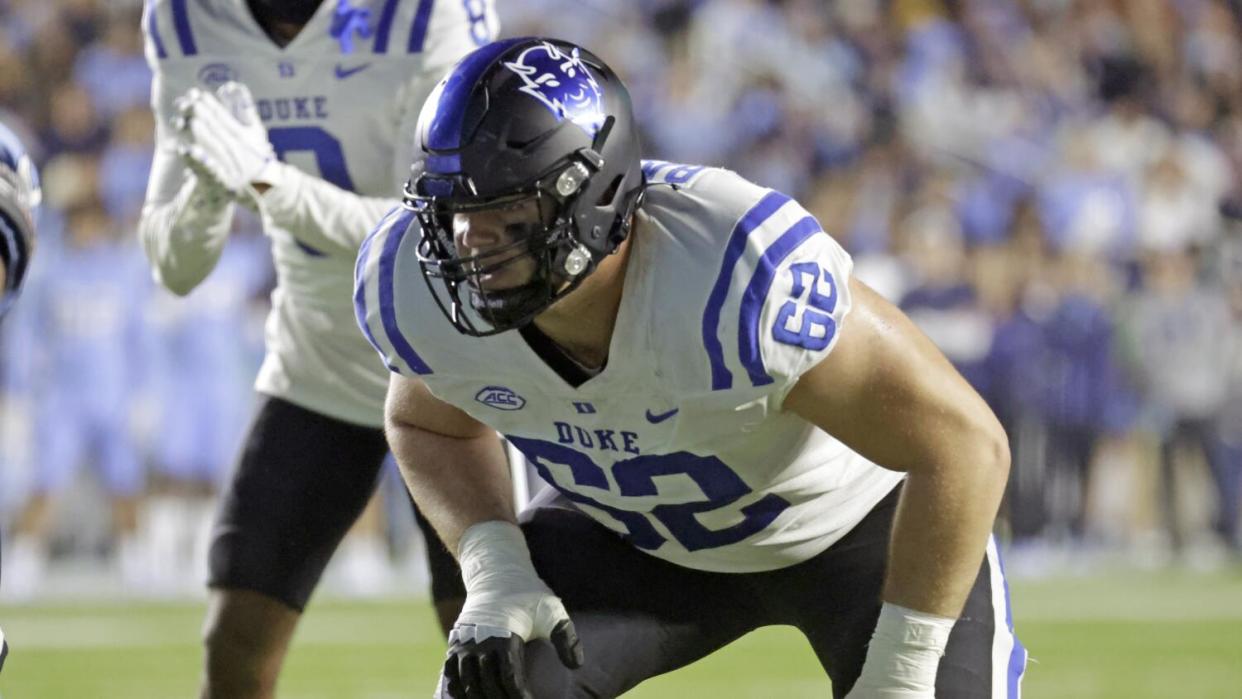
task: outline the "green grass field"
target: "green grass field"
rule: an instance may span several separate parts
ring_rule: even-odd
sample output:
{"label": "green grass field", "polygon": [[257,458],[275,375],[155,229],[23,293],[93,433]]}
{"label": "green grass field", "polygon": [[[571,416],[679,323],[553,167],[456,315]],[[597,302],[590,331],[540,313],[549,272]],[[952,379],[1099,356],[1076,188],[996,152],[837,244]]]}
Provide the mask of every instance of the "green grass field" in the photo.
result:
{"label": "green grass field", "polygon": [[[1242,690],[1242,569],[1209,575],[1137,573],[1023,582],[1014,585],[1017,630],[1033,656],[1024,687],[1025,698],[1236,699]],[[0,608],[0,621],[13,647],[0,681],[2,699],[171,699],[194,696],[199,660],[197,637],[201,608],[193,604],[110,604]],[[286,699],[381,699],[429,696],[442,652],[428,607],[418,600],[375,603],[314,603],[292,649],[279,695]],[[825,697],[829,687],[808,647],[792,628],[771,628],[756,633],[686,669],[647,682],[627,696],[643,699],[702,697]]]}

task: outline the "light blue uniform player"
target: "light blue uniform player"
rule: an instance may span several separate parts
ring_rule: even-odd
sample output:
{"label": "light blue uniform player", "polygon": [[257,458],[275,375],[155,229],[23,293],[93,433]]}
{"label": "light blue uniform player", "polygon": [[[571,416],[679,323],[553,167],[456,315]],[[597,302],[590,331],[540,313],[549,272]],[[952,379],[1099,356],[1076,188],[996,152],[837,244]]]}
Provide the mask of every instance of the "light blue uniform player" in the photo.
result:
{"label": "light blue uniform player", "polygon": [[[34,211],[40,201],[40,191],[37,173],[21,142],[8,127],[0,122],[0,318],[5,314],[18,295],[26,276],[35,240]],[[8,653],[8,646],[2,630],[0,630],[0,670]]]}
{"label": "light blue uniform player", "polygon": [[[213,274],[183,301],[159,292],[153,301],[152,324],[156,329],[156,389],[159,406],[177,406],[176,410],[161,410],[160,430],[153,435],[155,470],[173,482],[194,488],[215,488],[223,478],[240,445],[255,400],[248,388],[258,364],[248,337],[253,335],[248,305],[267,288],[272,274],[267,242],[258,236],[235,237],[224,249]],[[193,401],[184,400],[186,396],[195,396]]]}
{"label": "light blue uniform player", "polygon": [[4,314],[15,300],[25,278],[35,241],[33,211],[39,205],[40,191],[37,173],[19,138],[7,127],[0,123],[0,317]]}
{"label": "light blue uniform player", "polygon": [[27,341],[44,350],[31,356],[28,392],[37,399],[34,409],[33,492],[18,520],[18,535],[39,541],[45,536],[50,500],[66,487],[78,469],[89,466],[96,471],[113,505],[114,531],[119,545],[136,530],[135,507],[145,485],[144,465],[135,439],[132,409],[145,379],[152,341],[142,310],[153,285],[143,271],[143,259],[135,246],[116,240],[105,215],[99,209],[85,209],[68,216],[68,239],[45,252],[52,273],[40,275],[29,290],[22,331],[29,333]]}
{"label": "light blue uniform player", "polygon": [[[649,161],[641,164],[628,92],[601,59],[567,42],[527,37],[497,42],[464,58],[430,97],[418,126],[425,157],[408,186],[405,205],[388,216],[359,252],[355,295],[359,324],[391,371],[386,431],[411,492],[460,560],[468,597],[450,639],[439,697],[611,697],[712,652],[760,625],[791,624],[805,633],[840,698],[1016,697],[1026,654],[1012,633],[1006,587],[990,531],[1008,474],[1007,439],[986,405],[910,320],[854,278],[850,257],[799,203],[726,170]],[[555,489],[516,519],[502,453],[489,437],[493,428],[507,434]]]}

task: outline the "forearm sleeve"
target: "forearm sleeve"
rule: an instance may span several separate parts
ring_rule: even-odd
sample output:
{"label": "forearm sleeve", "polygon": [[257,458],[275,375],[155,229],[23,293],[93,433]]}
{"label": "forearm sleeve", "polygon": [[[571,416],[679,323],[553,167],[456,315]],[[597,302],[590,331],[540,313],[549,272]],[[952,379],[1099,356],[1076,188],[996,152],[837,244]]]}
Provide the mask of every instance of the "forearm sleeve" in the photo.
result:
{"label": "forearm sleeve", "polygon": [[146,199],[139,225],[139,234],[142,246],[158,282],[178,295],[185,295],[201,282],[215,266],[225,244],[232,222],[234,204],[225,197],[223,191],[208,184],[186,169],[171,149],[159,148],[155,156]]}
{"label": "forearm sleeve", "polygon": [[148,35],[145,56],[153,74],[151,98],[151,106],[155,119],[155,152],[139,228],[140,241],[157,281],[176,294],[185,295],[204,279],[218,261],[232,223],[234,205],[221,188],[212,183],[202,181],[187,168],[177,152],[177,136],[169,121],[176,115],[175,99],[179,92],[160,61]]}
{"label": "forearm sleeve", "polygon": [[400,201],[394,198],[360,196],[284,163],[271,163],[260,180],[267,180],[271,186],[257,199],[259,211],[266,230],[270,225],[289,232],[302,243],[324,252],[338,252],[354,256],[364,239],[389,210],[399,205]]}

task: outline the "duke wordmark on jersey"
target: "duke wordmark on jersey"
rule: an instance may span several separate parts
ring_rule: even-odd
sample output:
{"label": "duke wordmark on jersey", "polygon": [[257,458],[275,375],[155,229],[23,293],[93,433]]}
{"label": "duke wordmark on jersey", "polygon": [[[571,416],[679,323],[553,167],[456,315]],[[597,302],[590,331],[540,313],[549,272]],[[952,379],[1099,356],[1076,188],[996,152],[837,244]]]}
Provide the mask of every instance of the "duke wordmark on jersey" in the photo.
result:
{"label": "duke wordmark on jersey", "polygon": [[573,445],[587,449],[597,449],[603,451],[623,452],[637,455],[641,453],[638,443],[638,434],[628,430],[593,428],[585,428],[565,422],[555,421],[553,425],[557,435],[558,444]]}
{"label": "duke wordmark on jersey", "polygon": [[325,95],[312,95],[272,98],[260,98],[255,100],[255,106],[263,122],[288,121],[306,119],[326,119],[330,116],[327,107],[329,98]]}

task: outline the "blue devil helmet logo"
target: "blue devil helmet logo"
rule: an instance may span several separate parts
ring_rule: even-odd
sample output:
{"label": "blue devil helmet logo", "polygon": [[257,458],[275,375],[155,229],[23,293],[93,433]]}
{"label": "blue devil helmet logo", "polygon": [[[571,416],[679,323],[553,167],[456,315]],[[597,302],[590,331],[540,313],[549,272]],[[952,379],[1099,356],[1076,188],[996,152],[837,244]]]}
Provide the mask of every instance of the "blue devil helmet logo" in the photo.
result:
{"label": "blue devil helmet logo", "polygon": [[605,120],[602,105],[602,91],[598,83],[582,60],[578,48],[573,48],[568,54],[549,42],[542,42],[521,52],[514,61],[505,61],[505,66],[520,77],[525,84],[519,90],[541,101],[559,120],[568,119],[593,138]]}

